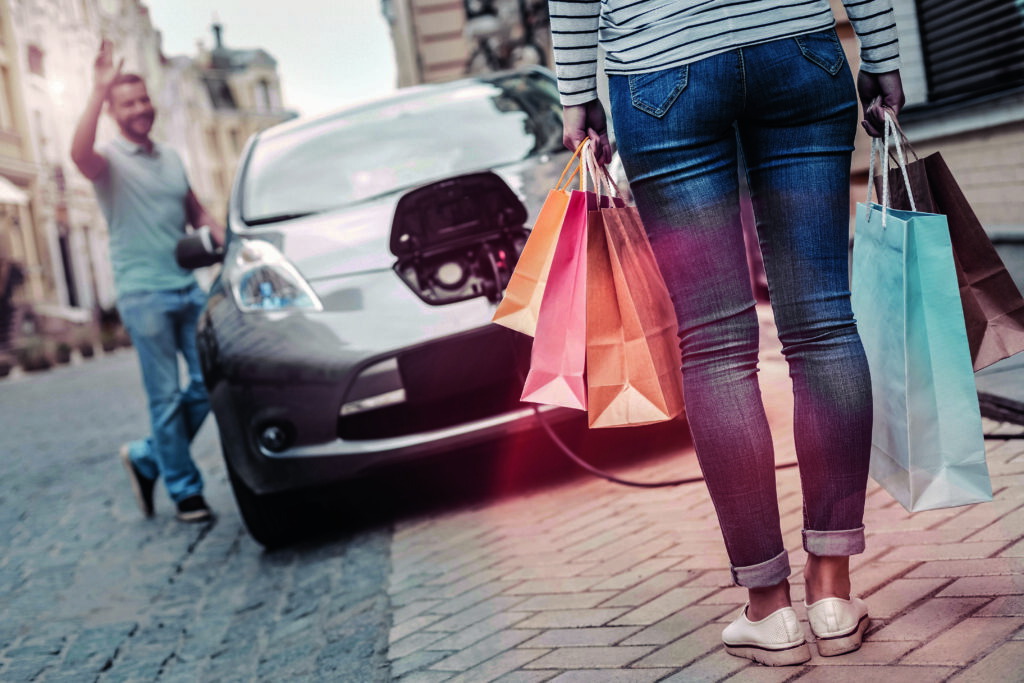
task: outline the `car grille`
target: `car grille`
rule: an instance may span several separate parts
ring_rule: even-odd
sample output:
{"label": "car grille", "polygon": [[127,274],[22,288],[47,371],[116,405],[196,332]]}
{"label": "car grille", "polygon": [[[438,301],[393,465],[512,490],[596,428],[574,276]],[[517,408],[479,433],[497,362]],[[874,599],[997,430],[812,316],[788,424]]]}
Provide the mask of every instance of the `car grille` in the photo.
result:
{"label": "car grille", "polygon": [[398,355],[398,364],[406,394],[405,403],[338,418],[337,429],[339,438],[349,440],[367,440],[403,436],[450,427],[508,412],[527,405],[519,401],[529,361],[531,338],[495,325],[484,330],[445,339],[408,350]]}

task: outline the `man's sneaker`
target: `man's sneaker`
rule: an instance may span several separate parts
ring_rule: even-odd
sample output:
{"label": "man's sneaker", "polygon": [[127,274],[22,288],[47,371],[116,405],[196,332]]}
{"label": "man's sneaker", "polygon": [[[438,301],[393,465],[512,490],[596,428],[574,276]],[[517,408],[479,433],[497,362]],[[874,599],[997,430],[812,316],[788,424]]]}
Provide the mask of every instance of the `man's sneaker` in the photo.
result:
{"label": "man's sneaker", "polygon": [[789,666],[803,663],[811,658],[810,650],[805,640],[804,634],[796,614],[792,607],[781,608],[763,619],[753,622],[746,617],[747,606],[745,605],[740,616],[723,630],[722,638],[727,653],[734,656],[750,659],[769,666]]}
{"label": "man's sneaker", "polygon": [[131,458],[128,444],[123,444],[120,449],[120,457],[128,473],[133,493],[137,503],[144,516],[150,519],[154,514],[153,496],[156,480],[145,477],[139,471]]}
{"label": "man's sneaker", "polygon": [[810,605],[806,605],[810,626],[816,640],[819,654],[825,657],[834,656],[857,650],[861,645],[864,633],[869,625],[868,607],[863,600],[854,596],[849,600],[834,597],[820,600]]}
{"label": "man's sneaker", "polygon": [[177,503],[177,511],[176,516],[178,520],[185,522],[199,522],[206,521],[212,518],[212,513],[205,500],[201,495],[193,495]]}

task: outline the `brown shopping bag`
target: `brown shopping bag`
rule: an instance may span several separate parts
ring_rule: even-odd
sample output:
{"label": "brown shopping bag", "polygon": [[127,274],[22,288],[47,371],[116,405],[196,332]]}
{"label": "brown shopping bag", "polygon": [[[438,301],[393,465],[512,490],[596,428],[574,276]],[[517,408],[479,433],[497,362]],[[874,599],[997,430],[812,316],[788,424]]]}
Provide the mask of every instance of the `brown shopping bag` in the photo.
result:
{"label": "brown shopping bag", "polygon": [[670,297],[635,207],[611,207],[589,212],[587,223],[587,271],[586,372],[588,399],[588,420],[590,428],[648,424],[672,419],[684,409],[676,317]]}
{"label": "brown shopping bag", "polygon": [[547,282],[557,242],[570,197],[569,185],[579,171],[578,167],[566,181],[566,174],[579,157],[582,142],[565,168],[555,188],[551,190],[540,211],[501,300],[492,319],[496,323],[531,336],[535,335],[543,293]]}
{"label": "brown shopping bag", "polygon": [[[909,163],[906,168],[918,211],[945,215],[948,222],[961,301],[964,313],[973,367],[977,371],[1024,350],[1024,299],[940,153],[936,153]],[[889,170],[892,208],[904,210],[911,208],[900,169]],[[880,187],[881,178],[875,178],[876,189]]]}

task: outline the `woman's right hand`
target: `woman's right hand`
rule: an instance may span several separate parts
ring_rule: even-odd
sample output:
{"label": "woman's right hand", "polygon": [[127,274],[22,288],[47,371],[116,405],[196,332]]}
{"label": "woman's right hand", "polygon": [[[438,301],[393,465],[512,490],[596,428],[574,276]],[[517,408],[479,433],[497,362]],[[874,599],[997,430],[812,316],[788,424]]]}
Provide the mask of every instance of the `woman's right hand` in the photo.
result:
{"label": "woman's right hand", "polygon": [[611,147],[608,136],[607,119],[603,106],[598,98],[584,104],[578,105],[567,105],[563,107],[563,143],[568,150],[576,150],[579,145],[585,138],[590,137],[595,157],[599,164],[605,165],[610,163],[612,156]]}
{"label": "woman's right hand", "polygon": [[881,73],[871,73],[860,70],[857,81],[857,89],[864,113],[864,119],[862,125],[871,137],[882,137],[884,129],[884,117],[883,108],[890,108],[895,115],[899,113],[906,102],[899,70]]}

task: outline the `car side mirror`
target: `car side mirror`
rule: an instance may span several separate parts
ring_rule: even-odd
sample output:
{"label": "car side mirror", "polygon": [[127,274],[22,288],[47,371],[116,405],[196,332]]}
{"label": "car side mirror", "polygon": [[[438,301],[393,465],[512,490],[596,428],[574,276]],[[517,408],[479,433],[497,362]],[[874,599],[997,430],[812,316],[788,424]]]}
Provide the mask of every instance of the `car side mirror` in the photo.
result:
{"label": "car side mirror", "polygon": [[223,248],[216,246],[211,239],[208,229],[200,229],[181,238],[176,245],[175,254],[176,261],[180,267],[190,270],[209,266],[223,261],[224,257]]}

